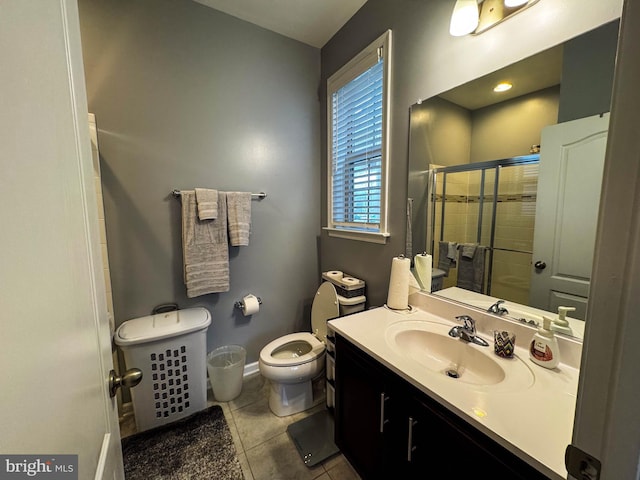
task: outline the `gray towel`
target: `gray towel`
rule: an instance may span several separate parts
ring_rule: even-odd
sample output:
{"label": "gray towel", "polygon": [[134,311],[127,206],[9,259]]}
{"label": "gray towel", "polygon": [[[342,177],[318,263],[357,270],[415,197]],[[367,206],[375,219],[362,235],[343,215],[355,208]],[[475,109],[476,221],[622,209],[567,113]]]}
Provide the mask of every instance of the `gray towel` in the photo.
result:
{"label": "gray towel", "polygon": [[212,220],[217,218],[218,210],[218,194],[217,190],[209,189],[195,188],[195,192],[197,204],[198,218],[201,220]]}
{"label": "gray towel", "polygon": [[197,216],[196,196],[194,191],[181,191],[182,211],[182,234],[184,269],[184,280],[187,290],[187,296],[191,298],[206,294],[224,292],[229,291],[229,264],[227,231],[226,198],[223,192],[218,192],[218,206],[217,219],[201,221]]}
{"label": "gray towel", "polygon": [[457,277],[457,286],[464,289],[480,293],[484,293],[485,254],[487,247],[481,246],[476,246],[474,253],[472,258],[465,257],[461,254],[459,258]]}
{"label": "gray towel", "polygon": [[455,263],[448,257],[449,246],[449,242],[444,242],[440,241],[439,244],[438,267],[437,268],[444,271],[446,277],[448,277],[450,268],[455,267]]}
{"label": "gray towel", "polygon": [[469,259],[473,259],[476,248],[479,245],[476,243],[464,243],[466,244],[461,244],[461,255]]}
{"label": "gray towel", "polygon": [[455,266],[457,255],[458,244],[454,242],[448,242],[447,256],[451,261]]}
{"label": "gray towel", "polygon": [[249,240],[251,221],[251,192],[227,192],[227,212],[229,235],[230,244],[233,246],[249,246]]}

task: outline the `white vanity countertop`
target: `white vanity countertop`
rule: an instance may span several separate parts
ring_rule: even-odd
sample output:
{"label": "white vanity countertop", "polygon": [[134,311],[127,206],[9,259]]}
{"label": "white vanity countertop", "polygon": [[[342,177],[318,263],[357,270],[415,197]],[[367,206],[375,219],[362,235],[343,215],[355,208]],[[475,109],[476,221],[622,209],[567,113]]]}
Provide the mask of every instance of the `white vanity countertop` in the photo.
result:
{"label": "white vanity countertop", "polygon": [[[331,328],[426,394],[435,399],[518,456],[551,478],[563,479],[567,477],[564,461],[564,451],[571,441],[579,373],[578,369],[563,363],[551,370],[539,366],[530,361],[526,347],[530,341],[529,337],[522,341],[516,340],[516,355],[531,371],[535,379],[530,387],[521,389],[509,389],[500,384],[484,386],[471,385],[426,368],[414,360],[400,353],[387,342],[385,333],[390,326],[400,322],[417,321],[437,322],[449,326],[458,325],[453,321],[416,308],[410,313],[400,313],[382,307],[329,321]],[[489,347],[472,346],[484,350],[501,365],[508,375],[516,359],[503,359],[493,354],[493,339],[484,334],[478,334],[489,342]]]}

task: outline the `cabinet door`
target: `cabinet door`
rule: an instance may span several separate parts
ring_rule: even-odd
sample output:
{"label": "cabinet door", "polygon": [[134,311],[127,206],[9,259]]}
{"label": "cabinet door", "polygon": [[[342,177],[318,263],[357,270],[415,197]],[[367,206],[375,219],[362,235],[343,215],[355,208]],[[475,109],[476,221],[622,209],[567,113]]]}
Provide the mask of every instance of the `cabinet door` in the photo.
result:
{"label": "cabinet door", "polygon": [[336,346],[336,374],[335,443],[364,480],[385,478],[385,458],[384,441],[391,427],[390,414],[393,400],[386,388],[382,373],[378,366],[359,352],[345,340],[338,336]]}
{"label": "cabinet door", "polygon": [[539,480],[547,477],[437,402],[402,379],[343,338],[337,335],[336,348],[336,376],[335,443],[364,480],[397,478],[406,479],[446,479],[492,477],[519,480]]}
{"label": "cabinet door", "polygon": [[431,400],[420,396],[411,397],[407,404],[406,415],[406,443],[407,447],[403,470],[405,478],[423,479],[496,477],[523,480],[546,479],[547,477],[516,457],[494,441]]}

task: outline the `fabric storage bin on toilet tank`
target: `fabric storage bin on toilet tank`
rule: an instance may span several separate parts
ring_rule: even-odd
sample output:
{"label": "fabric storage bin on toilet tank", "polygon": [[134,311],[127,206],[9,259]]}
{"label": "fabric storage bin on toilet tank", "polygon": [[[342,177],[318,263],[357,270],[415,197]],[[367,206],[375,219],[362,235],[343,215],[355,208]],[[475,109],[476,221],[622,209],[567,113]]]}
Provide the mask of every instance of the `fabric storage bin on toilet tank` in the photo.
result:
{"label": "fabric storage bin on toilet tank", "polygon": [[211,322],[211,315],[207,309],[198,307],[189,309],[179,310],[142,317],[126,321],[120,325],[115,334],[115,342],[122,350],[127,368],[137,368],[143,371],[142,382],[130,389],[137,430],[142,431],[180,419],[206,408],[206,331]]}

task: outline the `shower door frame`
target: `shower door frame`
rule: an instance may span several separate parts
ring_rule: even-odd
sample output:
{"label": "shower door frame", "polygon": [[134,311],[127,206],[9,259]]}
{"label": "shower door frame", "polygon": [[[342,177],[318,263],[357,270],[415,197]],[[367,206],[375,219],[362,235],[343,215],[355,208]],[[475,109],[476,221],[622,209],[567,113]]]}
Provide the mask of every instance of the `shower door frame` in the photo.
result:
{"label": "shower door frame", "polygon": [[[487,247],[489,253],[486,294],[491,295],[491,288],[493,268],[494,246],[500,173],[501,168],[540,163],[540,154],[531,154],[529,155],[521,156],[489,161],[435,168],[430,170],[431,182],[431,193],[429,197],[431,204],[429,221],[431,225],[430,232],[430,241],[426,241],[431,247],[431,255],[435,254],[436,234],[435,230],[437,174],[443,172],[442,189],[441,222],[439,236],[439,241],[444,241],[446,182],[448,174],[469,172],[481,170],[481,174],[476,241],[479,245],[481,240],[483,212],[485,192],[485,178],[487,170],[495,170],[490,233],[490,243]],[[499,250],[521,253],[533,253],[501,248]]]}

